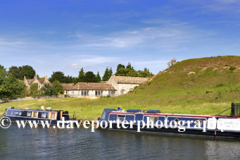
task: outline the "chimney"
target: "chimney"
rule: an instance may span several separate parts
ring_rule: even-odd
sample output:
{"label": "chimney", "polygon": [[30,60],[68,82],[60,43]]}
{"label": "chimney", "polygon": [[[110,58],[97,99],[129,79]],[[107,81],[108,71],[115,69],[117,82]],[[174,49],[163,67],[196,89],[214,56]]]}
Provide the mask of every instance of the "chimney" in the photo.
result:
{"label": "chimney", "polygon": [[47,80],[47,75],[45,75],[45,80]]}
{"label": "chimney", "polygon": [[34,79],[38,80],[37,79],[37,75],[36,73]]}
{"label": "chimney", "polygon": [[26,76],[24,76],[24,81],[26,81]]}

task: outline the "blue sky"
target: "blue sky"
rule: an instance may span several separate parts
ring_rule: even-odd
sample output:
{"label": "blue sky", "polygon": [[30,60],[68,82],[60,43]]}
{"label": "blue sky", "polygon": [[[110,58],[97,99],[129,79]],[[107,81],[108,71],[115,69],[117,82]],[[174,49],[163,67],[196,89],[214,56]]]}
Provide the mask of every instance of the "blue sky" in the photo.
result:
{"label": "blue sky", "polygon": [[148,0],[80,0],[0,0],[0,64],[7,68],[14,66],[31,65],[42,78],[45,74],[50,77],[53,71],[62,71],[65,75],[78,76],[79,70],[83,67],[85,71],[100,72],[101,76],[107,67],[112,67],[114,72],[119,63],[126,65],[129,61],[136,70],[142,70],[146,67],[155,74],[167,67],[167,62],[175,57],[179,61],[190,58],[207,57],[223,55],[240,55],[240,2],[236,0],[214,0],[210,1],[204,0]]}

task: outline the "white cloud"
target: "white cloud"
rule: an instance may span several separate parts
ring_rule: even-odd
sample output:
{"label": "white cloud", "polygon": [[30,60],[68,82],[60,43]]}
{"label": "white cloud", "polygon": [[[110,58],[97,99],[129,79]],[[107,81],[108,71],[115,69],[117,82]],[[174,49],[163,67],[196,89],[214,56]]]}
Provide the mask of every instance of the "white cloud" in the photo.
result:
{"label": "white cloud", "polygon": [[78,66],[78,63],[74,63],[72,64],[70,65],[72,66]]}
{"label": "white cloud", "polygon": [[[134,30],[129,30],[118,32],[117,32],[102,36],[87,35],[79,34],[75,36],[79,38],[79,44],[74,45],[73,47],[89,47],[90,49],[97,48],[103,48],[108,49],[117,48],[121,49],[122,48],[145,47],[151,47],[149,46],[156,47],[171,47],[187,41],[189,40],[191,33],[188,32],[190,31],[186,31],[182,28],[172,27],[147,27],[142,29]],[[188,27],[186,30],[190,30]]]}

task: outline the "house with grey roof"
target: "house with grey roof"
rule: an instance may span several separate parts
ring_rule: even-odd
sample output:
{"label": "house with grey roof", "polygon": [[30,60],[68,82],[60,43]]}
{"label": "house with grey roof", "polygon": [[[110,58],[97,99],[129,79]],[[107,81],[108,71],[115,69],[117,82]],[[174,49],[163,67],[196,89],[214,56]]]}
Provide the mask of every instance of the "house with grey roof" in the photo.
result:
{"label": "house with grey roof", "polygon": [[116,96],[126,94],[128,91],[133,90],[134,87],[138,86],[142,83],[148,81],[148,78],[136,77],[116,76],[111,76],[111,77],[107,82],[93,83],[83,82],[79,82],[76,84],[71,83],[65,84],[67,83],[62,83],[62,85],[64,89],[64,94],[71,96],[75,96],[79,97],[86,96],[94,97],[103,96]]}

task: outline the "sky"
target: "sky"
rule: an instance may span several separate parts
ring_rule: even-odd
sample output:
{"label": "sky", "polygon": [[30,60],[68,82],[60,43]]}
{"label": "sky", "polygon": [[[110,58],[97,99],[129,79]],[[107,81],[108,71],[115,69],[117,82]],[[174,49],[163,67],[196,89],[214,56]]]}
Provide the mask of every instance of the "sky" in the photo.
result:
{"label": "sky", "polygon": [[10,0],[0,0],[0,64],[8,69],[12,66],[18,66],[29,65],[33,67],[36,72],[40,77],[51,76],[53,72],[61,71],[66,75],[77,77],[82,66],[85,72],[92,71],[96,74],[99,70],[100,75],[103,75],[106,67],[112,67],[114,74],[119,63],[126,65],[130,62],[135,70],[142,70],[146,67],[154,74],[167,68],[167,62],[174,58],[180,61],[187,59],[194,58],[228,55],[240,55],[240,1],[236,0],[136,0]]}

